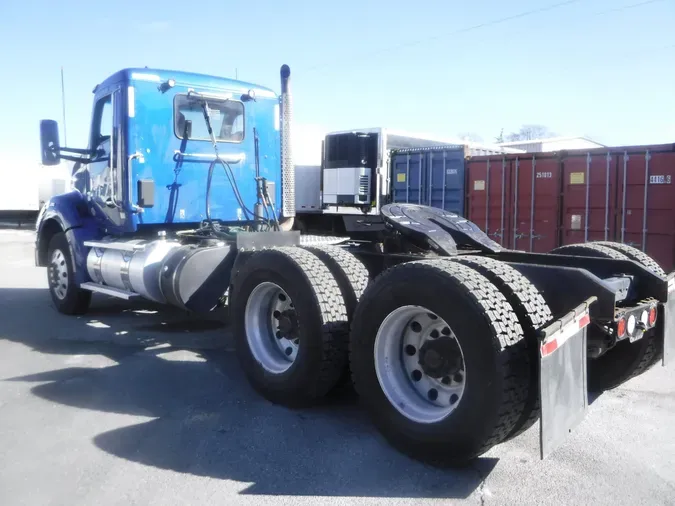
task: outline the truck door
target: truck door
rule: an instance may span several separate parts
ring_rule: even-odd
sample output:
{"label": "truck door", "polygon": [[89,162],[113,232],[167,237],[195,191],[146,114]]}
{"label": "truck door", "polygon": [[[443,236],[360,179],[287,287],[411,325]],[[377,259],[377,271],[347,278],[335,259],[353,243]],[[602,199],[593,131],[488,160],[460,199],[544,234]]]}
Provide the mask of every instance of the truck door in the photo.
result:
{"label": "truck door", "polygon": [[95,103],[91,133],[90,147],[95,153],[88,167],[89,177],[89,193],[92,198],[98,217],[106,227],[121,227],[124,222],[122,179],[121,133],[119,108],[120,104],[120,91],[118,87],[100,96]]}

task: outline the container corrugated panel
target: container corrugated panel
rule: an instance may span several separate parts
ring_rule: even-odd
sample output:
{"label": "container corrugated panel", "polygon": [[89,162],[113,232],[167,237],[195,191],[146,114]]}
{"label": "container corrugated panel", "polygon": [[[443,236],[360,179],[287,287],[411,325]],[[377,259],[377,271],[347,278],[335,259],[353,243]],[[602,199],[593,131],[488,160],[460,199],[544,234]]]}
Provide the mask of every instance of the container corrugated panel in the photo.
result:
{"label": "container corrugated panel", "polygon": [[595,151],[587,152],[574,151],[566,153],[562,159],[562,199],[561,244],[570,244],[601,240],[613,240],[616,236],[616,207],[619,182],[617,178],[619,159],[618,155],[609,150],[602,152]]}
{"label": "container corrugated panel", "polygon": [[675,194],[674,190],[675,168],[675,151],[655,151],[645,148],[643,152],[627,151],[621,157],[619,176],[622,180],[621,193],[618,197],[618,213],[620,218],[618,239],[622,242],[637,247],[651,256],[663,267],[669,271],[675,268]]}
{"label": "container corrugated panel", "polygon": [[510,247],[512,207],[513,203],[511,185],[511,160],[502,155],[473,157],[466,161],[467,179],[467,218],[476,224],[494,240],[505,247]]}
{"label": "container corrugated panel", "polygon": [[656,145],[652,146],[632,146],[586,151],[569,151],[563,159],[563,203],[561,245],[600,240],[607,240],[631,245],[645,252],[652,257],[667,271],[675,269],[675,145]]}
{"label": "container corrugated panel", "polygon": [[512,231],[513,237],[512,248],[518,250],[542,253],[550,251],[558,245],[558,232],[560,199],[559,198],[560,164],[559,157],[555,154],[532,154],[516,155],[513,159],[514,216],[513,220],[514,226]]}
{"label": "container corrugated panel", "polygon": [[536,252],[548,252],[558,244],[560,162],[556,154],[510,154],[502,156],[474,157],[467,162],[468,172],[468,218],[482,228],[491,238],[507,248]]}
{"label": "container corrugated panel", "polygon": [[444,146],[445,147],[398,150],[392,152],[391,159],[392,201],[399,203],[415,203],[438,208],[464,215],[465,161],[465,146]]}

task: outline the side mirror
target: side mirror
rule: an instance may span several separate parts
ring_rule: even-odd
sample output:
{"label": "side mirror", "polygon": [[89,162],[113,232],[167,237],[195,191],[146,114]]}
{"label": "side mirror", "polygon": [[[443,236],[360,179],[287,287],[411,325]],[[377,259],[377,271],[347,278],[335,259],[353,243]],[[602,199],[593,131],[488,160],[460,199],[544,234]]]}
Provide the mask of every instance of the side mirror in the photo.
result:
{"label": "side mirror", "polygon": [[58,123],[53,120],[41,120],[40,125],[40,131],[41,153],[42,164],[46,166],[59,165],[59,156],[60,148],[58,127]]}

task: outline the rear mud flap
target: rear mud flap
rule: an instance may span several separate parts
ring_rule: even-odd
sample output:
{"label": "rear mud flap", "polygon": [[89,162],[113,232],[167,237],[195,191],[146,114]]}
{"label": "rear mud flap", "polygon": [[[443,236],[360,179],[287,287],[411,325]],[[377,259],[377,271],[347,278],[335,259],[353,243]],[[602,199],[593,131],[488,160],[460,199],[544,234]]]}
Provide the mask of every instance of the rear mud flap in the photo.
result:
{"label": "rear mud flap", "polygon": [[663,306],[663,310],[662,314],[663,320],[663,355],[662,362],[663,366],[670,365],[675,358],[675,272],[671,272],[667,278],[667,299]]}
{"label": "rear mud flap", "polygon": [[591,297],[568,314],[552,323],[541,331],[542,344],[540,346],[540,400],[541,404],[540,445],[541,459],[545,458],[555,450],[584,417],[588,406],[586,348],[587,327],[590,322],[589,307],[597,298]]}

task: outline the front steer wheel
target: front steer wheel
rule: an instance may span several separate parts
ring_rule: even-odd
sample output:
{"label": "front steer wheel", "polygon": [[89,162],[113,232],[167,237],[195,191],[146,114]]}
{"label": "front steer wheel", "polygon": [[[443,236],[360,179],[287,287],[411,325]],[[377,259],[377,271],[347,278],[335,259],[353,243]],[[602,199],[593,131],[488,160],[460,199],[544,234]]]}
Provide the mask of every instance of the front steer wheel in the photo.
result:
{"label": "front steer wheel", "polygon": [[496,286],[478,272],[464,265],[444,260],[426,260],[401,264],[380,275],[364,293],[354,315],[350,345],[350,363],[355,387],[376,425],[392,445],[413,458],[438,466],[463,465],[505,439],[517,425],[525,408],[530,380],[529,355],[521,326],[512,307]]}
{"label": "front steer wheel", "polygon": [[252,254],[238,273],[231,293],[233,326],[238,358],[249,381],[258,392],[272,402],[293,407],[310,405],[323,396],[336,384],[347,363],[348,320],[344,301],[336,280],[322,261],[310,252],[291,247],[274,249]]}
{"label": "front steer wheel", "polygon": [[80,315],[86,313],[91,301],[91,292],[78,288],[74,278],[74,266],[66,234],[61,232],[54,235],[49,243],[47,256],[48,262],[47,270],[50,295],[54,305],[59,312],[69,315]]}

